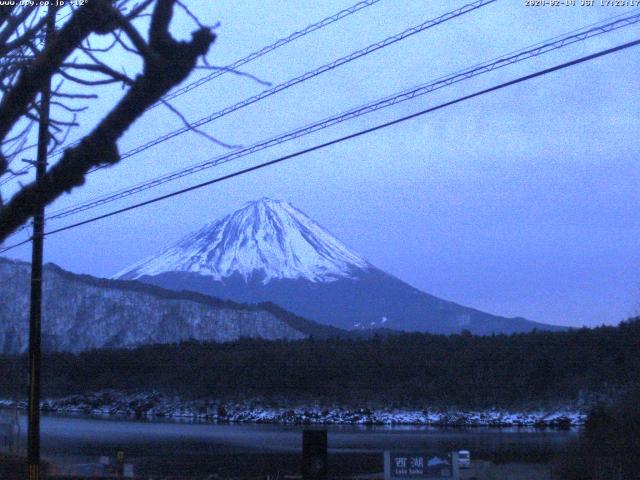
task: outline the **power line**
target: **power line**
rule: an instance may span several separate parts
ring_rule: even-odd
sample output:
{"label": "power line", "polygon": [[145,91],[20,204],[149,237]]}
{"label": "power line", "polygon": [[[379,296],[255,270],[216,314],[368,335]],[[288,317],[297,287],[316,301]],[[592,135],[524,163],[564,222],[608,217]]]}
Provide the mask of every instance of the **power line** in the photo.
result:
{"label": "power line", "polygon": [[[173,99],[198,87],[222,75],[228,71],[232,71],[266,54],[299,38],[333,23],[362,9],[372,5],[381,0],[366,0],[358,3],[346,9],[334,14],[291,34],[287,37],[282,38],[270,45],[266,46],[255,52],[224,67],[223,70],[216,71],[204,77],[171,92],[163,98],[166,101]],[[161,102],[157,102],[151,108],[158,106]]]}
{"label": "power line", "polygon": [[[292,33],[286,37],[281,38],[273,43],[253,52],[248,55],[201,78],[169,93],[161,99],[167,101],[171,100],[188,92],[225,74],[236,70],[240,67],[300,38],[325,27],[376,3],[382,0],[365,0],[357,3],[352,6],[337,13],[307,26],[301,30]],[[67,148],[81,142],[77,140],[67,146],[54,151],[51,155],[59,155]],[[144,111],[148,111],[163,103],[157,102]]]}
{"label": "power line", "polygon": [[[582,28],[524,48],[435,80],[429,83],[351,110],[255,144],[235,152],[214,158],[192,166],[106,195],[85,203],[53,212],[47,219],[50,220],[62,218],[112,202],[180,178],[230,161],[314,132],[356,117],[412,99],[469,78],[543,54],[601,34],[640,22],[640,13],[620,19],[620,15],[611,18],[618,20],[601,24],[609,19]],[[26,228],[22,226],[16,233]]]}
{"label": "power line", "polygon": [[32,241],[33,237],[29,237],[29,238],[25,240],[0,249],[0,254],[1,254],[28,243]]}
{"label": "power line", "polygon": [[[73,207],[68,207],[54,212],[48,218],[49,220],[61,218],[105,204],[163,184],[190,174],[198,172],[285,142],[373,111],[405,101],[458,82],[559,48],[636,23],[640,20],[640,13],[620,19],[623,13],[567,33],[479,64],[435,80],[428,84],[420,86],[363,106],[297,129],[267,140],[262,141],[245,148],[165,175],[97,198]],[[23,225],[16,233],[28,228]]]}
{"label": "power line", "polygon": [[[498,0],[478,0],[472,3],[463,6],[397,34],[348,55],[276,86],[201,119],[190,125],[166,134],[120,155],[120,159],[123,160],[165,141],[192,130],[231,113],[298,84],[373,52],[423,31],[492,3]],[[107,166],[103,165],[89,170],[88,174],[93,173]],[[243,156],[248,154],[246,148],[233,152],[237,159],[236,152],[241,152]],[[257,151],[256,146],[252,146],[252,150]]]}
{"label": "power line", "polygon": [[[241,101],[193,122],[189,125],[160,136],[153,140],[132,149],[120,155],[121,160],[128,158],[163,142],[197,128],[245,107],[255,103],[310,79],[314,78],[324,73],[412,36],[433,27],[495,2],[496,0],[477,0],[471,3],[410,28],[402,32],[375,43],[294,78],[263,91],[258,94]],[[101,166],[90,170],[90,173],[105,167]]]}
{"label": "power line", "polygon": [[[372,5],[382,0],[363,0],[339,12],[307,26],[301,30],[296,31],[285,37],[280,38],[273,43],[253,52],[242,58],[193,82],[165,95],[162,100],[168,101],[192,90],[212,80],[229,72],[235,71],[240,67],[249,63],[275,50],[315,31],[321,29]],[[82,139],[78,139],[62,147],[53,151],[50,155],[53,157],[58,156],[67,149],[79,144]],[[157,102],[144,111],[149,111],[163,102]],[[29,166],[19,172],[18,175],[27,172],[33,167]],[[72,13],[67,13],[67,14],[57,20],[61,21]]]}
{"label": "power line", "polygon": [[586,30],[583,28],[573,35],[567,34],[520,50],[477,65],[419,86],[324,119],[230,153],[215,157],[206,161],[117,191],[77,205],[59,210],[48,216],[48,220],[59,219],[112,202],[186,176],[254,153],[332,126],[337,124],[432,92],[470,78],[535,57],[614,30],[640,22],[640,13]]}
{"label": "power line", "polygon": [[[244,174],[262,169],[300,156],[398,124],[459,103],[490,93],[561,70],[630,48],[640,44],[640,39],[604,50],[545,69],[481,90],[415,113],[387,122],[311,147],[250,167],[219,177],[139,203],[46,232],[46,236],[52,235],[145,206],[239,176]],[[0,254],[32,240],[28,239],[0,250]]]}
{"label": "power line", "polygon": [[[258,94],[243,100],[191,123],[189,125],[173,131],[132,149],[120,155],[121,160],[131,157],[165,141],[195,129],[234,112],[327,72],[393,44],[438,25],[495,2],[498,0],[477,0],[471,3],[424,22],[352,53],[263,91]],[[105,165],[92,168],[88,173],[92,173],[106,167]],[[25,167],[18,175],[28,171],[31,167]],[[66,149],[73,145],[67,145]]]}

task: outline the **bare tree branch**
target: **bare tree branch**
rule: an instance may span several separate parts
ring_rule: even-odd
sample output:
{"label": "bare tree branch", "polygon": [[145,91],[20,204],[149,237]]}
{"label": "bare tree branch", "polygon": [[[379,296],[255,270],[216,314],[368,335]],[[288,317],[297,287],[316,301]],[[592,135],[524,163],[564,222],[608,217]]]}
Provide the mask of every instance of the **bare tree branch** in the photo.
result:
{"label": "bare tree branch", "polygon": [[[53,40],[43,53],[36,58],[29,68],[23,69],[15,85],[4,95],[0,104],[0,141],[7,135],[13,126],[23,114],[28,105],[32,102],[46,80],[52,76],[54,72],[58,70],[63,62],[81,43],[91,32],[102,33],[113,18],[111,3],[107,0],[92,0],[77,9],[68,23],[54,36]],[[4,159],[0,159],[0,175],[4,171],[6,164]]]}
{"label": "bare tree branch", "polygon": [[106,65],[102,63],[93,63],[89,64],[79,63],[65,63],[61,66],[64,68],[68,68],[88,71],[101,73],[107,76],[111,77],[111,79],[117,82],[121,82],[127,85],[132,85],[134,81],[124,74],[117,71]]}
{"label": "bare tree branch", "polygon": [[185,126],[186,127],[195,133],[202,136],[208,140],[216,144],[225,148],[232,149],[239,148],[243,145],[232,145],[224,142],[193,126],[184,115],[167,101],[161,98],[160,100],[162,103],[164,105],[177,116],[178,116]]}
{"label": "bare tree branch", "polygon": [[[116,164],[120,159],[117,144],[118,139],[144,112],[171,89],[181,83],[195,67],[198,59],[206,54],[216,35],[209,28],[202,28],[194,32],[189,42],[175,40],[169,32],[175,0],[156,0],[152,15],[148,45],[151,53],[143,56],[144,64],[142,73],[136,77],[125,95],[98,125],[75,146],[66,150],[60,160],[50,168],[40,182],[26,185],[0,209],[0,242],[16,230],[31,217],[40,205],[47,205],[63,194],[84,183],[86,173],[94,167]],[[38,83],[62,66],[66,57],[81,44],[90,32],[109,33],[106,29],[120,26],[121,13],[114,11],[104,12],[106,0],[96,0],[89,2],[95,9],[83,14],[84,21],[79,20],[83,7],[78,8],[70,20],[56,37],[54,42],[45,51],[47,59],[37,59],[27,73],[23,74],[17,83],[27,90],[19,95],[13,91],[9,92],[0,105],[0,138],[4,137],[12,125],[21,117],[38,89],[24,85],[26,77]],[[101,18],[101,26],[97,28],[91,22],[97,22],[95,15],[99,3],[107,19]],[[69,33],[68,24],[75,24],[79,31]],[[5,111],[11,116],[7,120],[1,115]]]}

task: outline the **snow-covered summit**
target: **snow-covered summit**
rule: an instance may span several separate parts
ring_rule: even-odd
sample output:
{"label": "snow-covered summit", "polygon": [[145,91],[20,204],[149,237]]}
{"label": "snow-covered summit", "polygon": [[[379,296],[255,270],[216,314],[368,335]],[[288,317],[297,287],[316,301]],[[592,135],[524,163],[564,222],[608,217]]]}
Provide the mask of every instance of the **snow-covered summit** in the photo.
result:
{"label": "snow-covered summit", "polygon": [[325,282],[352,276],[359,270],[365,270],[371,267],[365,259],[351,250],[302,212],[286,202],[264,198],[249,203],[235,212],[221,219],[208,224],[199,230],[185,237],[159,254],[145,259],[116,274],[114,278],[135,279],[146,275],[152,276],[168,272],[189,272],[207,276],[220,280],[238,274],[246,280],[253,277],[261,278],[263,283],[267,283],[272,279],[305,279],[315,282]]}

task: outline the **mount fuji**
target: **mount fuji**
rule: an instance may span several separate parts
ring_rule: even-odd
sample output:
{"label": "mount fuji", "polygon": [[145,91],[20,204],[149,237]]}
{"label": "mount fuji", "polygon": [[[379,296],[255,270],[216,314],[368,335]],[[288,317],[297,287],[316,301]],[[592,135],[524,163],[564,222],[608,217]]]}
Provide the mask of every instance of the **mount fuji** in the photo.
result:
{"label": "mount fuji", "polygon": [[377,268],[337,239],[325,229],[289,203],[264,198],[250,203],[221,219],[208,224],[157,254],[141,261],[116,274],[117,279],[136,280],[174,290],[189,290],[225,299],[246,303],[273,302],[296,314],[321,323],[348,330],[369,329],[384,329],[438,333],[453,333],[467,330],[477,334],[510,333],[534,330],[554,330],[562,328],[518,318],[507,318],[493,315],[438,298],[417,289]]}
{"label": "mount fuji", "polygon": [[371,265],[356,253],[350,250],[314,221],[288,203],[265,198],[248,204],[243,208],[217,221],[208,224],[157,255],[146,259],[115,275],[119,279],[132,279],[172,272],[194,273],[219,282],[237,275],[247,282],[258,280],[263,284],[282,279],[302,279],[312,282],[329,282],[344,278],[355,278],[358,272],[370,269]]}

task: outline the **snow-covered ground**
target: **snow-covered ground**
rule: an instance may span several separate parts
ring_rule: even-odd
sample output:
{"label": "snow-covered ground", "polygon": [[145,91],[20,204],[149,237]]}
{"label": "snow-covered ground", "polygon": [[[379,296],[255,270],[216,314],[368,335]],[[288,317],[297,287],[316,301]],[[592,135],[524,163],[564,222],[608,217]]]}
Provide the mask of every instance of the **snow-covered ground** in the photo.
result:
{"label": "snow-covered ground", "polygon": [[[522,412],[515,412],[496,409],[478,410],[448,410],[432,409],[416,410],[394,409],[352,409],[340,407],[303,406],[287,408],[261,406],[260,401],[226,402],[203,400],[188,401],[177,398],[169,398],[156,393],[123,394],[115,391],[102,391],[95,393],[43,400],[41,408],[45,411],[92,415],[187,419],[226,423],[321,424],[409,425],[455,426],[540,427],[564,428],[583,425],[586,418],[586,411],[576,408],[562,408]],[[10,400],[0,400],[0,408],[16,407],[16,402]],[[19,401],[17,407],[26,410],[26,401]]]}

